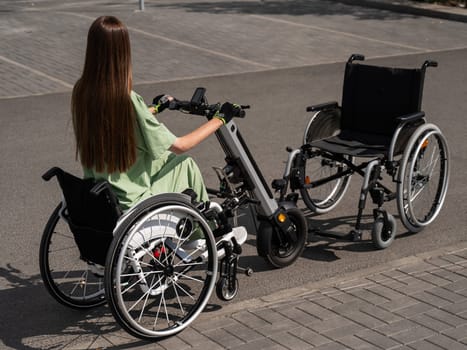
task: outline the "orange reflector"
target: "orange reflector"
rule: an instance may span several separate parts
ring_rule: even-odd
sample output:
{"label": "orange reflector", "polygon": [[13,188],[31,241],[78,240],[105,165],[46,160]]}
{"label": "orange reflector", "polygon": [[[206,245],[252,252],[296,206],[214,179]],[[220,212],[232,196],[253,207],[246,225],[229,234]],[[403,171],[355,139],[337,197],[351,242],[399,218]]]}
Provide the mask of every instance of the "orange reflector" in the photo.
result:
{"label": "orange reflector", "polygon": [[424,141],[421,147],[423,149],[425,149],[427,147],[429,143],[428,139],[424,140]]}
{"label": "orange reflector", "polygon": [[309,176],[305,176],[305,181],[304,179],[305,184],[310,184],[311,182],[311,180]]}
{"label": "orange reflector", "polygon": [[282,213],[279,213],[277,217],[277,218],[280,223],[284,223],[285,222],[287,218],[286,214]]}

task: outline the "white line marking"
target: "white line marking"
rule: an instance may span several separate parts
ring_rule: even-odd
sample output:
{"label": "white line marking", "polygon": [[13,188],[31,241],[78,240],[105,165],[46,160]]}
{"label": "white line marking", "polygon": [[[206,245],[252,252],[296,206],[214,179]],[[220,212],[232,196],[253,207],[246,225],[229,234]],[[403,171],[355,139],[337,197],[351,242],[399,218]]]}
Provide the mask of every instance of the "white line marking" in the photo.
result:
{"label": "white line marking", "polygon": [[[230,55],[220,52],[205,48],[185,42],[159,35],[147,32],[133,27],[127,26],[130,31],[145,35],[151,37],[166,41],[180,46],[184,46],[192,49],[205,52],[214,55],[223,57],[232,60],[239,62],[244,63],[268,69],[272,69],[276,67],[268,65],[245,59]],[[73,13],[67,12],[61,12],[65,14],[71,15],[88,19],[95,19],[92,17],[80,14]]]}
{"label": "white line marking", "polygon": [[68,88],[73,88],[73,85],[70,84],[59,79],[53,77],[47,74],[35,69],[22,64],[11,60],[5,57],[0,55],[0,59],[8,63],[27,70],[37,75],[44,77],[49,80],[53,81],[62,85]]}
{"label": "white line marking", "polygon": [[419,47],[401,44],[388,41],[375,39],[354,34],[335,30],[321,27],[307,24],[298,23],[286,20],[270,17],[258,15],[249,15],[249,16],[264,20],[291,25],[300,27],[313,29],[330,33],[362,40],[370,41],[393,46],[406,48],[418,50],[423,52],[428,51],[428,49]]}

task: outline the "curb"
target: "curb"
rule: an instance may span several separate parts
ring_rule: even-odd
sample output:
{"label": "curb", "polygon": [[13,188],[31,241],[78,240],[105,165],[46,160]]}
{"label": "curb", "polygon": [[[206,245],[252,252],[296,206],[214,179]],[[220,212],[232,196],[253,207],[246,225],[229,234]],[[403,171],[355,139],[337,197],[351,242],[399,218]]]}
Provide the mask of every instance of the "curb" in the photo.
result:
{"label": "curb", "polygon": [[[361,0],[336,0],[336,1],[347,5],[360,6],[392,11],[399,13],[403,13],[420,16],[442,19],[467,23],[467,9],[457,9],[456,7],[452,8],[445,6],[428,4],[418,3],[411,1],[403,1],[399,2],[395,1]],[[445,9],[440,7],[447,7]]]}
{"label": "curb", "polygon": [[[443,247],[432,251],[420,253],[412,256],[402,258],[377,266],[368,268],[321,280],[321,281],[307,283],[301,286],[272,293],[268,295],[223,306],[221,310],[216,311],[214,318],[222,318],[227,317],[239,311],[260,309],[283,303],[288,303],[303,297],[321,289],[340,285],[366,276],[370,276],[379,273],[395,270],[405,266],[411,265],[422,262],[429,259],[462,251],[467,250],[467,242],[461,242],[455,245]],[[213,315],[210,313],[202,313],[198,320],[212,319]]]}

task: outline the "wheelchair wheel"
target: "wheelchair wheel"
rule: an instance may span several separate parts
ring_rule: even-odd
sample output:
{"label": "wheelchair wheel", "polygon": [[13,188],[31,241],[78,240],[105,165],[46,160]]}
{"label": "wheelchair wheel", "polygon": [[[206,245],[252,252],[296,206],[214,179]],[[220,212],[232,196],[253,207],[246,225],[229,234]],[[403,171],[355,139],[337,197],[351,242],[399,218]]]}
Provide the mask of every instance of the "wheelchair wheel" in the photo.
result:
{"label": "wheelchair wheel", "polygon": [[304,145],[313,141],[321,139],[335,135],[339,132],[340,128],[341,113],[339,108],[321,110],[314,114],[310,119],[305,130],[303,140]]}
{"label": "wheelchair wheel", "polygon": [[80,253],[67,223],[60,215],[63,206],[60,203],[54,211],[48,221],[43,233],[40,246],[39,259],[40,272],[45,286],[50,294],[60,303],[66,306],[77,309],[87,309],[101,305],[106,302],[105,297],[103,275],[95,271],[91,271],[92,267],[80,258]]}
{"label": "wheelchair wheel", "polygon": [[[306,206],[312,211],[318,214],[329,212],[339,203],[345,193],[350,180],[350,175],[327,182],[314,188],[303,188],[299,190]],[[328,137],[332,136],[338,133],[340,128],[340,109],[323,110],[315,113],[306,127],[303,140],[305,144]],[[306,160],[301,171],[303,183],[306,184],[334,175],[339,172],[346,170],[345,164],[325,157],[318,153]],[[352,156],[345,156],[348,160],[352,161]]]}
{"label": "wheelchair wheel", "polygon": [[380,249],[384,249],[390,246],[394,240],[397,230],[397,226],[395,218],[391,215],[387,214],[388,220],[387,218],[387,222],[382,215],[378,216],[375,220],[373,224],[372,231],[372,241],[376,248]]}
{"label": "wheelchair wheel", "polygon": [[106,293],[111,311],[119,324],[131,334],[143,339],[159,339],[176,334],[192,323],[205,307],[213,291],[217,274],[217,252],[214,238],[208,223],[196,208],[192,206],[186,196],[179,194],[165,194],[152,197],[140,203],[128,213],[116,230],[116,238],[113,242],[107,257],[105,279]]}
{"label": "wheelchair wheel", "polygon": [[229,279],[225,277],[221,277],[217,283],[216,284],[216,295],[217,295],[219,299],[226,301],[230,301],[234,299],[238,293],[239,289],[239,286],[238,279],[235,279],[235,283],[232,284],[229,280]]}
{"label": "wheelchair wheel", "polygon": [[277,268],[280,268],[288,266],[294,263],[297,258],[301,255],[305,246],[308,232],[306,219],[301,211],[296,208],[287,209],[287,214],[292,223],[293,230],[297,238],[296,242],[285,241],[281,242],[277,234],[272,233],[271,242],[271,248],[269,253],[265,257],[268,262],[273,266]]}
{"label": "wheelchair wheel", "polygon": [[404,225],[410,232],[418,232],[431,223],[438,215],[442,207],[446,195],[449,178],[449,153],[447,143],[443,135],[438,127],[432,124],[425,124],[416,129],[414,133],[409,140],[401,161],[399,173],[397,192],[397,199],[399,214]]}
{"label": "wheelchair wheel", "polygon": [[[318,214],[326,213],[332,210],[340,201],[343,197],[349,184],[351,175],[347,175],[330,181],[313,188],[304,188],[300,189],[301,196],[306,206],[312,211]],[[333,160],[318,154],[304,161],[302,172],[303,178],[303,183],[306,184],[332,176],[347,169],[347,167],[344,163]],[[353,161],[351,156],[345,155],[346,159]]]}

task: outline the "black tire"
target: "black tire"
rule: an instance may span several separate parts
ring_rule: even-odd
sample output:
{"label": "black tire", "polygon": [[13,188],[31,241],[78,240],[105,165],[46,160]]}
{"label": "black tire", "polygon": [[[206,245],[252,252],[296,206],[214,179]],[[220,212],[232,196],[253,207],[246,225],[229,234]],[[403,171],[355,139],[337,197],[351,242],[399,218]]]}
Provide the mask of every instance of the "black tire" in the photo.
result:
{"label": "black tire", "polygon": [[[327,213],[336,207],[344,196],[350,181],[352,175],[346,175],[333,180],[313,188],[301,188],[300,192],[305,205],[313,212],[319,214]],[[343,163],[330,159],[320,154],[318,154],[310,158],[304,160],[300,173],[303,177],[301,182],[305,184],[326,178],[346,170],[347,166]],[[345,154],[344,157],[350,161],[354,158]]]}
{"label": "black tire", "polygon": [[[106,293],[111,311],[121,327],[134,336],[149,340],[161,339],[175,334],[181,331],[194,321],[205,307],[214,289],[217,272],[217,253],[214,238],[207,222],[186,196],[179,194],[165,194],[152,197],[140,203],[125,216],[115,230],[115,238],[107,254],[105,280]],[[199,239],[205,239],[201,249],[195,248],[183,249],[183,244],[191,242],[195,231]]]}
{"label": "black tire", "polygon": [[[314,188],[304,188],[300,189],[301,196],[306,206],[315,213],[320,214],[329,212],[339,203],[345,193],[350,180],[350,175],[329,182]],[[305,129],[303,140],[304,144],[309,144],[315,141],[335,135],[340,131],[340,125],[341,113],[340,108],[335,108],[318,111],[311,117]],[[319,154],[306,160],[299,172],[303,176],[302,183],[312,182],[335,174],[346,169],[346,165],[329,159]],[[346,156],[348,160],[352,161],[352,157]]]}
{"label": "black tire", "polygon": [[417,128],[410,138],[406,147],[400,165],[397,192],[397,200],[398,208],[402,223],[410,232],[418,232],[431,223],[436,218],[440,211],[444,202],[449,181],[449,151],[445,138],[437,126],[430,124],[424,124]]}
{"label": "black tire", "polygon": [[68,225],[60,215],[62,204],[59,204],[50,217],[44,230],[40,244],[39,261],[41,276],[45,286],[51,296],[61,304],[74,309],[88,309],[102,305],[106,302],[105,298],[103,278],[91,272],[87,263],[80,259],[80,254]]}
{"label": "black tire", "polygon": [[273,267],[282,268],[293,264],[302,253],[306,243],[308,233],[307,222],[302,211],[296,208],[287,209],[287,214],[292,222],[297,239],[297,242],[285,242],[281,245],[277,235],[274,231],[271,238],[271,248],[265,257],[266,261],[270,263]]}
{"label": "black tire", "polygon": [[218,298],[224,301],[230,301],[234,299],[238,293],[239,289],[239,284],[237,278],[236,280],[234,288],[230,288],[228,279],[224,277],[221,277],[217,283],[216,286],[216,294]]}
{"label": "black tire", "polygon": [[388,219],[385,223],[384,217],[381,215],[376,218],[373,224],[372,231],[372,239],[374,246],[378,249],[384,249],[390,246],[394,241],[397,229],[396,219],[391,215],[387,213]]}

